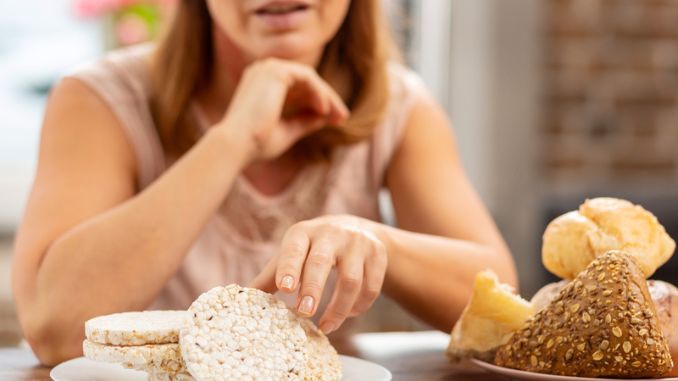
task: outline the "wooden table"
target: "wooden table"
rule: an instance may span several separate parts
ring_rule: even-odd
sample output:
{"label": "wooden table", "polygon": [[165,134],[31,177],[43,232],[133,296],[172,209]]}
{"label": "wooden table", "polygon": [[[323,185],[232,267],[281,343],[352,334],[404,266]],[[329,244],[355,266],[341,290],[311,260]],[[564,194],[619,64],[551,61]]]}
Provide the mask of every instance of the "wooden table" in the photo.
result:
{"label": "wooden table", "polygon": [[[501,377],[475,369],[462,370],[449,364],[443,353],[448,341],[448,336],[438,332],[420,332],[416,333],[375,333],[359,334],[345,341],[335,341],[334,345],[340,353],[366,359],[383,365],[392,372],[394,381],[433,381],[437,380],[482,381],[495,381],[504,380]],[[39,366],[38,361],[28,348],[0,348],[0,381],[50,381],[49,368]]]}

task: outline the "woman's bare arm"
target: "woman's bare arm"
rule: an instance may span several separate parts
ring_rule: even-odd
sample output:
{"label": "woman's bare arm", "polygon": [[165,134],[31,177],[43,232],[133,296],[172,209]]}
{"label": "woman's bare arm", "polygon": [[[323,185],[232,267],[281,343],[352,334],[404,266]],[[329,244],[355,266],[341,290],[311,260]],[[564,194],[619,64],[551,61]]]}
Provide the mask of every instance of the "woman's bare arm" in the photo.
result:
{"label": "woman's bare arm", "polygon": [[478,271],[488,268],[493,269],[503,281],[515,285],[517,278],[512,257],[494,223],[464,173],[449,125],[444,113],[433,99],[424,94],[412,110],[401,145],[397,151],[387,172],[387,185],[391,192],[399,229],[381,226],[377,230],[388,248],[388,266],[383,291],[406,308],[439,329],[449,331],[462,310],[472,290],[473,278]]}
{"label": "woman's bare arm", "polygon": [[185,253],[206,221],[221,201],[242,164],[244,152],[235,144],[230,144],[222,130],[214,130],[151,186],[135,196],[135,164],[132,149],[112,112],[91,90],[77,80],[67,79],[60,84],[51,97],[44,121],[38,169],[24,218],[17,238],[13,268],[13,284],[20,318],[25,335],[42,361],[50,365],[80,352],[84,320],[93,316],[123,310],[144,309],[178,267]]}

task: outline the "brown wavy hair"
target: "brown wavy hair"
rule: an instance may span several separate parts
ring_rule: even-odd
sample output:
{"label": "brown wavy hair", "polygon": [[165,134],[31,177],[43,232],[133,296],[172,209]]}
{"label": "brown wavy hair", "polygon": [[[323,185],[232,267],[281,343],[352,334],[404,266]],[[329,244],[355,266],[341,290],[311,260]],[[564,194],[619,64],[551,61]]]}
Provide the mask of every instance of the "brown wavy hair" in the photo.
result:
{"label": "brown wavy hair", "polygon": [[[318,69],[319,73],[342,97],[351,111],[351,116],[344,125],[323,129],[297,143],[295,150],[307,156],[327,156],[335,146],[361,141],[371,135],[374,128],[381,120],[388,101],[388,60],[398,55],[378,0],[352,0],[345,18],[337,33],[326,45]],[[180,0],[166,31],[160,38],[152,63],[151,78],[151,110],[157,129],[166,152],[174,156],[182,155],[200,138],[201,133],[188,110],[194,95],[209,83],[214,60],[212,30],[213,24],[205,0]]]}

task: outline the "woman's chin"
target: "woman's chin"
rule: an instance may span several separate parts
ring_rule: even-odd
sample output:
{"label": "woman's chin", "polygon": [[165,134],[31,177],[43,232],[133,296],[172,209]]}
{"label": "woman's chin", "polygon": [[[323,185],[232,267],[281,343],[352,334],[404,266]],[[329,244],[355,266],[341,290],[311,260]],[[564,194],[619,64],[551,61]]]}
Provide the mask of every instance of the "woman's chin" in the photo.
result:
{"label": "woman's chin", "polygon": [[322,53],[322,47],[314,49],[308,47],[317,45],[311,43],[303,36],[282,36],[278,37],[268,37],[260,43],[256,44],[256,48],[248,47],[252,54],[256,59],[271,58],[277,58],[301,62],[311,64],[315,64]]}

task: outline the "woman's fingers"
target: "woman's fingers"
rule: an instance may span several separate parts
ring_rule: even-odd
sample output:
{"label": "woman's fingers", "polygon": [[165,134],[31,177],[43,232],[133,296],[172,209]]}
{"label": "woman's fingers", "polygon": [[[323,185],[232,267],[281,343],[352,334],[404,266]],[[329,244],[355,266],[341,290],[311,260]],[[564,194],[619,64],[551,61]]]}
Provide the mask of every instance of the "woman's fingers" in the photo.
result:
{"label": "woman's fingers", "polygon": [[301,316],[311,316],[315,314],[331,270],[336,267],[337,277],[333,295],[320,320],[320,328],[327,333],[335,330],[341,326],[348,317],[358,315],[367,311],[381,292],[387,265],[386,249],[376,236],[357,225],[354,220],[338,219],[334,222],[321,219],[299,223],[290,228],[283,238],[280,255],[268,265],[255,282],[255,286],[267,290],[272,286],[290,293],[298,289],[297,310]]}
{"label": "woman's fingers", "polygon": [[311,243],[311,247],[303,267],[302,281],[297,303],[297,309],[300,314],[307,317],[315,314],[318,304],[323,292],[327,279],[335,261],[335,245],[328,239],[319,238]]}
{"label": "woman's fingers", "polygon": [[289,85],[290,90],[296,85],[303,85],[309,93],[310,97],[308,98],[313,111],[320,115],[327,116],[329,123],[339,123],[347,117],[349,113],[348,109],[341,98],[332,87],[323,80],[312,68],[298,64],[290,64],[289,72],[292,77],[292,81]]}
{"label": "woman's fingers", "polygon": [[386,254],[382,246],[378,245],[371,254],[366,258],[364,268],[364,278],[360,294],[349,315],[351,317],[357,316],[363,314],[370,308],[381,292],[387,265]]}
{"label": "woman's fingers", "polygon": [[310,246],[310,240],[306,232],[301,224],[297,224],[288,229],[283,239],[281,245],[281,250],[277,264],[277,268],[275,272],[275,283],[280,290],[290,293],[294,291],[298,285]]}
{"label": "woman's fingers", "polygon": [[360,293],[363,284],[364,262],[364,254],[356,248],[352,247],[348,255],[342,256],[337,264],[337,280],[333,296],[320,321],[320,327],[323,332],[328,333],[337,329],[345,320],[349,315]]}
{"label": "woman's fingers", "polygon": [[274,293],[277,291],[278,287],[276,283],[275,277],[277,265],[277,258],[271,259],[264,268],[248,286],[252,288],[256,288],[269,293]]}

